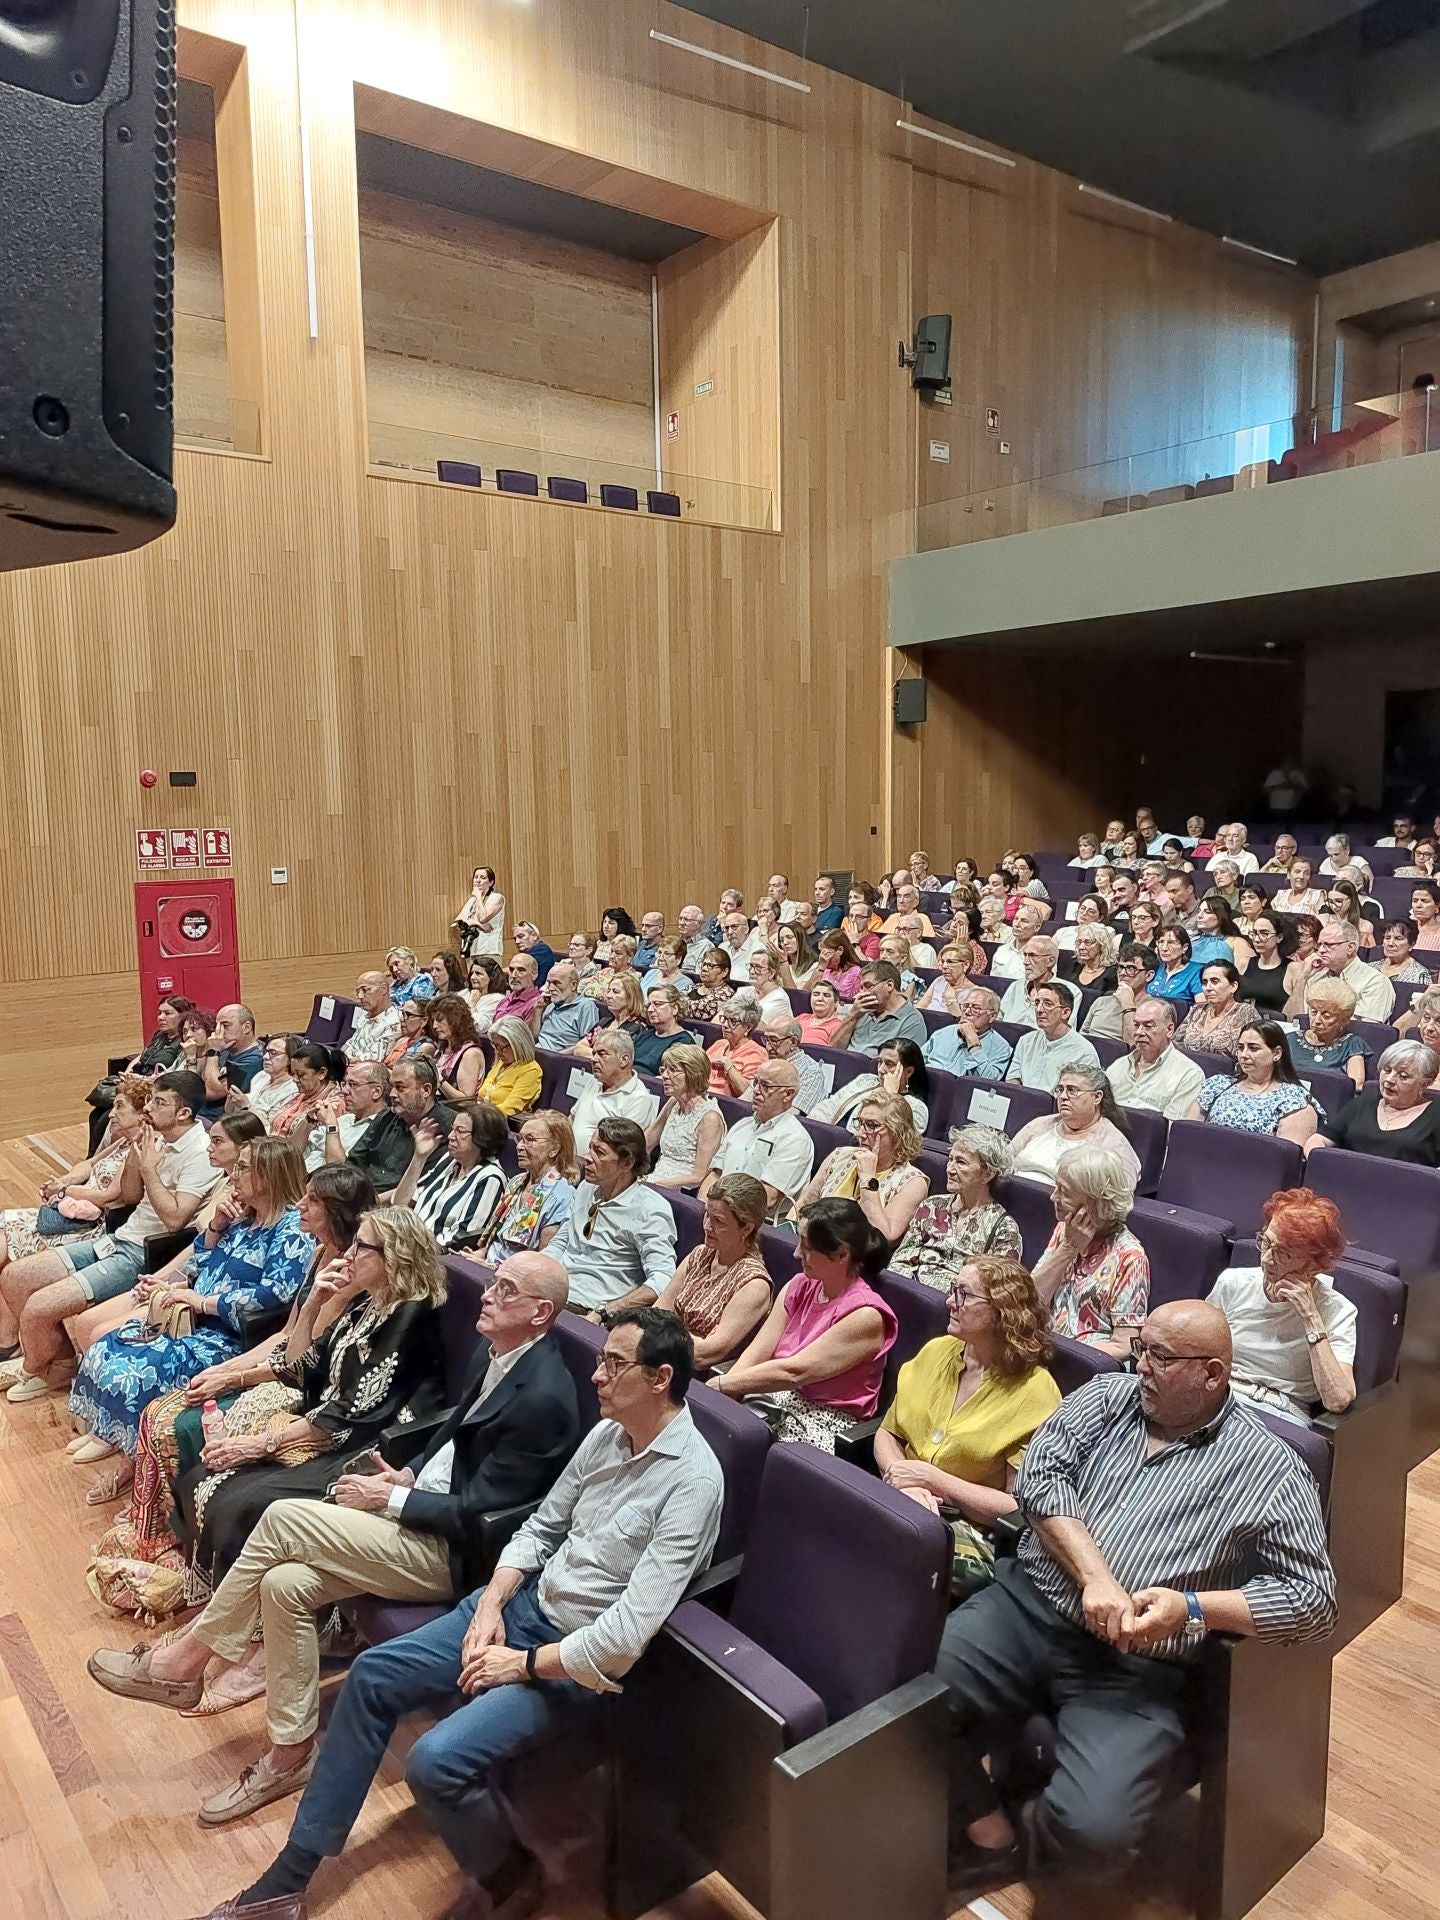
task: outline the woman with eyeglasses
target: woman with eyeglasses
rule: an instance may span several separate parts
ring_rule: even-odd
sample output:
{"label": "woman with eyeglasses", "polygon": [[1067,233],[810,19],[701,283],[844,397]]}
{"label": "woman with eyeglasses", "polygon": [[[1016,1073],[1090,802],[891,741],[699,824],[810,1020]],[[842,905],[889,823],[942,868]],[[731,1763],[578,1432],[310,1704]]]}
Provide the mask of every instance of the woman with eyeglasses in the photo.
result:
{"label": "woman with eyeglasses", "polygon": [[446,1252],[475,1244],[484,1236],[503,1196],[507,1178],[498,1161],[509,1134],[505,1114],[488,1100],[457,1102],[444,1153],[436,1153],[442,1138],[433,1120],[423,1120],[414,1130],[414,1152],[393,1194],[394,1208],[413,1208],[422,1224],[432,1232],[440,1249]]}
{"label": "woman with eyeglasses", "polygon": [[808,1117],[829,1125],[846,1126],[858,1136],[857,1118],[867,1100],[878,1092],[902,1096],[909,1107],[917,1133],[922,1137],[929,1122],[929,1074],[921,1049],[914,1041],[904,1037],[881,1045],[876,1057],[876,1072],[858,1075],[815,1104]]}
{"label": "woman with eyeglasses", "polygon": [[245,1090],[231,1089],[226,1101],[227,1112],[249,1111],[257,1116],[268,1132],[274,1113],[294,1097],[297,1090],[291,1071],[291,1049],[299,1043],[297,1035],[273,1034],[265,1037],[262,1043],[262,1067]]}
{"label": "woman with eyeglasses", "polygon": [[491,1028],[492,1064],[477,1090],[477,1100],[490,1103],[505,1117],[522,1113],[533,1105],[540,1095],[543,1073],[536,1055],[535,1037],[528,1023],[514,1015],[502,1017]]}
{"label": "woman with eyeglasses", "polygon": [[799,1202],[800,1208],[824,1198],[837,1197],[856,1200],[868,1221],[893,1245],[903,1238],[928,1187],[927,1175],[914,1164],[922,1140],[906,1101],[894,1092],[874,1091],[861,1104],[855,1123],[857,1145],[837,1147],[821,1164]]}
{"label": "woman with eyeglasses", "polygon": [[997,1518],[1014,1510],[1013,1489],[1026,1444],[1060,1401],[1060,1390],[1047,1369],[1053,1350],[1045,1329],[1045,1315],[1030,1274],[1017,1259],[992,1253],[978,1253],[961,1266],[947,1285],[949,1316],[946,1334],[930,1341],[899,1370],[895,1397],[874,1439],[875,1464],[886,1483],[949,1522],[954,1540],[951,1598],[966,1598],[992,1578],[994,1548],[986,1530]]}
{"label": "woman with eyeglasses", "polygon": [[1138,1183],[1142,1167],[1130,1141],[1125,1113],[1118,1105],[1105,1069],[1097,1064],[1076,1064],[1062,1069],[1054,1091],[1056,1113],[1038,1117],[1022,1127],[1012,1142],[1014,1157],[1012,1174],[1053,1187],[1061,1157],[1079,1147],[1100,1147],[1117,1156],[1128,1171],[1132,1188]]}
{"label": "woman with eyeglasses", "polygon": [[[1099,996],[1115,992],[1118,978],[1116,968],[1119,940],[1114,930],[1098,921],[1086,921],[1067,931],[1073,931],[1074,937],[1067,950],[1061,949],[1057,970],[1060,977],[1084,989],[1091,989]],[[1057,935],[1056,946],[1062,947]]]}
{"label": "woman with eyeglasses", "polygon": [[1367,952],[1376,946],[1376,932],[1373,922],[1364,916],[1361,908],[1359,891],[1353,883],[1345,879],[1331,879],[1322,920],[1338,920],[1354,928],[1358,933],[1360,950]]}
{"label": "woman with eyeglasses", "polygon": [[658,1072],[665,1097],[664,1103],[646,1130],[647,1146],[659,1154],[648,1180],[652,1186],[693,1192],[706,1177],[726,1137],[726,1123],[709,1089],[710,1063],[702,1047],[684,1042],[667,1049]]}
{"label": "woman with eyeglasses", "polygon": [[947,1013],[953,1018],[959,1018],[961,1003],[971,984],[969,976],[972,971],[984,971],[975,967],[977,950],[968,939],[951,939],[942,946],[939,953],[939,977],[929,982],[914,1004],[921,1010]]}
{"label": "woman with eyeglasses", "polygon": [[926,1196],[919,1204],[907,1232],[889,1260],[891,1269],[943,1293],[949,1288],[962,1266],[981,1253],[1019,1260],[1022,1239],[1015,1221],[993,1197],[994,1182],[1010,1173],[1014,1154],[1007,1136],[994,1127],[972,1124],[952,1131],[946,1169],[946,1193]]}
{"label": "woman with eyeglasses", "polygon": [[768,1058],[765,1048],[754,1037],[761,1018],[759,1006],[752,995],[733,994],[719,1009],[721,1037],[706,1049],[710,1065],[709,1091],[714,1094],[744,1099],[755,1076]]}
{"label": "woman with eyeglasses", "polygon": [[707,1191],[702,1244],[683,1257],[670,1284],[659,1293],[654,1305],[679,1317],[693,1339],[697,1374],[704,1374],[742,1349],[772,1306],[772,1283],[758,1249],[758,1235],[766,1220],[768,1201],[764,1183],[747,1174],[736,1173],[721,1176]]}
{"label": "woman with eyeglasses", "polygon": [[480,1247],[494,1266],[511,1253],[544,1250],[570,1214],[579,1177],[573,1129],[568,1115],[548,1108],[527,1114],[516,1136],[516,1156],[521,1170],[510,1180]]}
{"label": "woman with eyeglasses", "polygon": [[[121,1326],[99,1337],[85,1354],[70,1395],[70,1412],[90,1437],[71,1453],[81,1464],[121,1453],[134,1458],[144,1407],[204,1369],[234,1356],[240,1349],[246,1318],[286,1309],[304,1281],[315,1243],[300,1227],[297,1204],[306,1182],[300,1152],[289,1142],[261,1136],[240,1147],[229,1177],[230,1197],[196,1236],[187,1261],[157,1288],[147,1288],[143,1308]],[[131,1458],[123,1466],[94,1485],[92,1506],[117,1498],[134,1473]],[[171,1309],[188,1309],[188,1326],[165,1330],[149,1316]]]}
{"label": "woman with eyeglasses", "polygon": [[1268,910],[1254,917],[1249,937],[1255,956],[1242,972],[1238,997],[1258,1015],[1280,1019],[1298,976],[1291,976],[1297,938],[1292,923],[1284,915]]}
{"label": "woman with eyeglasses", "polygon": [[1285,1030],[1275,1023],[1253,1021],[1243,1029],[1236,1043],[1236,1073],[1207,1077],[1186,1117],[1250,1133],[1276,1135],[1302,1145],[1316,1133],[1317,1110],[1290,1062]]}
{"label": "woman with eyeglasses", "polygon": [[1218,1276],[1208,1300],[1226,1316],[1233,1342],[1231,1388],[1237,1395],[1301,1423],[1318,1407],[1337,1414],[1352,1405],[1356,1392],[1354,1373],[1357,1315],[1354,1305],[1336,1290],[1328,1272],[1343,1255],[1346,1242],[1336,1204],[1306,1189],[1289,1189],[1272,1194],[1264,1207],[1258,1266],[1228,1268]]}
{"label": "woman with eyeglasses", "polygon": [[[178,1531],[177,1486],[197,1466],[204,1439],[201,1427],[202,1406],[209,1399],[241,1429],[295,1406],[298,1397],[294,1387],[280,1384],[272,1363],[290,1349],[301,1353],[333,1326],[348,1302],[333,1291],[314,1297],[315,1278],[345,1257],[363,1217],[375,1204],[375,1192],[368,1175],[346,1162],[316,1169],[297,1205],[299,1225],[316,1246],[309,1271],[280,1330],[263,1337],[242,1352],[198,1371],[185,1386],[152,1401],[140,1416],[131,1506],[97,1544],[87,1577],[93,1593],[111,1608],[161,1618],[187,1606],[188,1569]],[[232,1705],[264,1688],[260,1683],[239,1688]],[[146,1577],[137,1574],[137,1565],[152,1569]]]}
{"label": "woman with eyeglasses", "polygon": [[322,1498],[341,1459],[365,1454],[394,1421],[423,1418],[443,1405],[444,1359],[439,1309],[445,1299],[445,1275],[435,1237],[411,1209],[389,1206],[374,1209],[362,1217],[349,1253],[316,1275],[309,1298],[316,1312],[332,1296],[343,1302],[341,1313],[326,1332],[301,1344],[297,1333],[269,1362],[275,1382],[298,1393],[290,1410],[262,1414],[257,1425],[228,1413],[224,1435],[205,1441],[198,1466],[182,1479],[177,1490],[196,1586],[208,1592],[228,1570],[263,1511],[275,1500],[295,1497]]}
{"label": "woman with eyeglasses", "polygon": [[722,948],[707,947],[699,961],[696,983],[687,1008],[687,1017],[707,1023],[716,1022],[721,1006],[733,996],[734,989],[730,975],[730,958]]}
{"label": "woman with eyeglasses", "polygon": [[1102,1148],[1086,1146],[1066,1152],[1057,1166],[1053,1196],[1056,1226],[1032,1273],[1037,1294],[1048,1310],[1050,1332],[1091,1345],[1119,1360],[1128,1357],[1134,1338],[1148,1313],[1149,1263],[1145,1249],[1127,1225],[1134,1199],[1134,1183],[1123,1160]]}
{"label": "woman with eyeglasses", "polygon": [[407,1059],[433,1056],[436,1050],[434,1042],[430,1036],[428,1020],[428,1008],[423,1002],[410,1002],[400,1008],[400,1029],[398,1038],[385,1056],[383,1064],[389,1069]]}
{"label": "woman with eyeglasses", "polygon": [[833,1453],[837,1438],[856,1421],[871,1417],[877,1409],[886,1355],[898,1331],[894,1311],[870,1283],[883,1271],[889,1242],[851,1199],[828,1197],[801,1206],[799,1238],[800,1275],[786,1284],[767,1318],[729,1371],[713,1377],[708,1384],[728,1397],[746,1401],[762,1414],[779,1441],[803,1441]]}

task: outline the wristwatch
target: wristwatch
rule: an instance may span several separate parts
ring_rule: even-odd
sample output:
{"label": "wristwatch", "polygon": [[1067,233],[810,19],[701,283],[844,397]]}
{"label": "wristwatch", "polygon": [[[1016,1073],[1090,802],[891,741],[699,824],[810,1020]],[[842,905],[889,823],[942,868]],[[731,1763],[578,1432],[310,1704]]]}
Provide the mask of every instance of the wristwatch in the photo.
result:
{"label": "wristwatch", "polygon": [[265,1452],[267,1456],[273,1457],[278,1450],[280,1433],[276,1430],[269,1433],[265,1439]]}
{"label": "wristwatch", "polygon": [[878,1177],[872,1177],[865,1182],[866,1191],[875,1192],[880,1191],[881,1183]]}
{"label": "wristwatch", "polygon": [[527,1682],[531,1684],[537,1684],[541,1678],[536,1671],[536,1663],[538,1648],[532,1647],[525,1653],[525,1671]]}
{"label": "wristwatch", "polygon": [[1187,1590],[1182,1595],[1186,1605],[1187,1617],[1183,1630],[1184,1637],[1189,1641],[1196,1641],[1204,1637],[1209,1629],[1197,1593]]}
{"label": "wristwatch", "polygon": [[1328,1337],[1328,1332],[1324,1327],[1318,1330],[1307,1332],[1306,1337],[1307,1345],[1314,1348]]}

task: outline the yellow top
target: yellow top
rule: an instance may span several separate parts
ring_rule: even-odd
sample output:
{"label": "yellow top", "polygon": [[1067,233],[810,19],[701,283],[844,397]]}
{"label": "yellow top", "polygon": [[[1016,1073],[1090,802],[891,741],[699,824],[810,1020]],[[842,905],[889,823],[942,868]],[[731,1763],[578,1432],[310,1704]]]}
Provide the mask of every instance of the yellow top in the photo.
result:
{"label": "yellow top", "polygon": [[542,1070],[539,1062],[534,1060],[506,1065],[495,1062],[477,1089],[475,1099],[490,1101],[506,1115],[517,1114],[530,1108],[539,1096],[542,1080]]}
{"label": "yellow top", "polygon": [[900,1370],[895,1397],[882,1426],[903,1443],[909,1456],[971,1483],[1003,1491],[1008,1467],[1018,1467],[1025,1446],[1037,1428],[1061,1401],[1060,1390],[1047,1370],[1038,1366],[1014,1378],[986,1372],[977,1390],[957,1409],[955,1398],[964,1357],[964,1343],[947,1334],[930,1341]]}

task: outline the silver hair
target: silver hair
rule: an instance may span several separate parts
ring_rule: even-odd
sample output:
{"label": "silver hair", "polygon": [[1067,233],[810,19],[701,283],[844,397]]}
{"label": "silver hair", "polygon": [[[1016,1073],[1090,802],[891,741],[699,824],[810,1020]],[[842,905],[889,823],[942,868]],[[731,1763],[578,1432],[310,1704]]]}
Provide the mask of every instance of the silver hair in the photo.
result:
{"label": "silver hair", "polygon": [[1429,1045],[1417,1040],[1403,1039],[1393,1043],[1382,1053],[1378,1062],[1378,1070],[1413,1063],[1419,1068],[1423,1076],[1423,1083],[1427,1088],[1440,1072],[1440,1057]]}
{"label": "silver hair", "polygon": [[965,990],[962,996],[962,1000],[973,994],[980,995],[992,1018],[998,1017],[1001,1005],[1000,997],[991,989],[971,983]]}
{"label": "silver hair", "polygon": [[720,1005],[719,1013],[722,1018],[728,1016],[738,1020],[752,1030],[759,1022],[761,1013],[759,1003],[751,993],[737,993]]}
{"label": "silver hair", "polygon": [[950,1129],[949,1139],[951,1147],[959,1147],[973,1154],[991,1176],[991,1181],[1008,1176],[1013,1166],[1015,1157],[1012,1143],[1003,1131],[995,1127],[971,1122],[963,1127]]}
{"label": "silver hair", "polygon": [[625,1064],[632,1064],[634,1057],[634,1044],[630,1035],[618,1026],[608,1027],[596,1035],[596,1045],[603,1040]]}
{"label": "silver hair", "polygon": [[1132,1176],[1119,1155],[1103,1147],[1082,1145],[1062,1154],[1057,1164],[1057,1178],[1062,1175],[1080,1191],[1101,1232],[1107,1235],[1115,1233],[1124,1225],[1132,1210],[1134,1191]]}
{"label": "silver hair", "polygon": [[535,1040],[529,1024],[517,1016],[506,1016],[493,1023],[490,1032],[492,1039],[502,1040],[509,1046],[514,1062],[518,1064],[535,1060]]}

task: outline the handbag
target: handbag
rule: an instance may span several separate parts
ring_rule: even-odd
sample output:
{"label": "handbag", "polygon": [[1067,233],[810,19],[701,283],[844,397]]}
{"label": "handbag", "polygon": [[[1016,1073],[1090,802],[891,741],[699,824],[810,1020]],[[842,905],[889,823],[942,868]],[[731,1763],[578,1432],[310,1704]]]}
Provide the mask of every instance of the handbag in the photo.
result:
{"label": "handbag", "polygon": [[41,1236],[46,1238],[69,1234],[75,1231],[76,1223],[62,1214],[54,1202],[44,1202],[37,1211],[36,1230]]}
{"label": "handbag", "polygon": [[120,1337],[131,1344],[143,1344],[162,1338],[184,1340],[194,1333],[194,1311],[188,1303],[173,1303],[160,1293],[156,1293],[146,1302],[143,1315],[136,1321],[129,1322],[117,1331]]}
{"label": "handbag", "polygon": [[97,1108],[108,1108],[113,1106],[118,1086],[119,1075],[107,1074],[98,1081],[86,1096],[87,1105]]}

